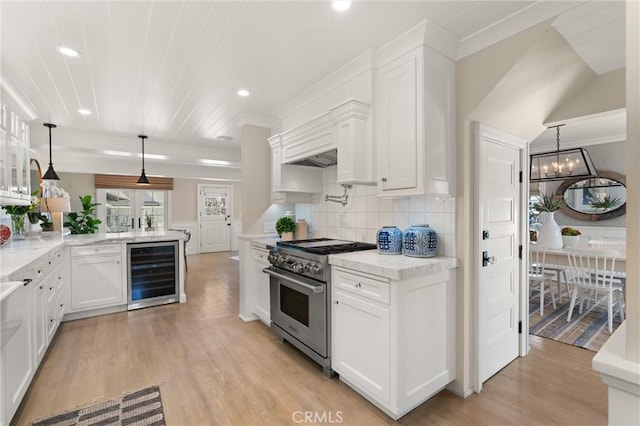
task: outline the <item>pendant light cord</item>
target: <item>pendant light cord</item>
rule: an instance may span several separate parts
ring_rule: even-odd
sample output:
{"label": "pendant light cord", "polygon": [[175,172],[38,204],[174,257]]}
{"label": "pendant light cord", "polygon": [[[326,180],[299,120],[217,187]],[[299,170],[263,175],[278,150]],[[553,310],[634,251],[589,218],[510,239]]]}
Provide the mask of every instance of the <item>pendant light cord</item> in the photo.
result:
{"label": "pendant light cord", "polygon": [[50,159],[49,164],[50,168],[53,164],[52,163],[52,135],[51,126],[48,126],[49,132],[49,153]]}

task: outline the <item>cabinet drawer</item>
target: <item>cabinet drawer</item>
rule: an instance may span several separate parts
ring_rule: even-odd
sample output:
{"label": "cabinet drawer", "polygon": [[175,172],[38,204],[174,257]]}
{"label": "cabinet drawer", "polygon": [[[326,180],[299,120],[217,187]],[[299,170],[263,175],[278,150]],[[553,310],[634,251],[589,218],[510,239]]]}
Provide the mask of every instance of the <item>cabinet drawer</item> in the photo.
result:
{"label": "cabinet drawer", "polygon": [[333,271],[332,284],[333,288],[342,289],[374,301],[386,304],[390,304],[390,284],[386,281],[378,280],[365,276],[349,272],[335,267]]}
{"label": "cabinet drawer", "polygon": [[85,246],[71,247],[71,257],[78,257],[95,255],[110,254],[120,254],[122,250],[122,244],[104,244],[102,245],[89,245]]}
{"label": "cabinet drawer", "polygon": [[265,249],[253,247],[251,247],[251,251],[253,260],[266,266],[268,266],[269,262],[268,259],[269,251]]}
{"label": "cabinet drawer", "polygon": [[55,266],[59,264],[61,262],[64,255],[64,249],[62,248],[56,248],[49,253],[48,258],[48,265]]}

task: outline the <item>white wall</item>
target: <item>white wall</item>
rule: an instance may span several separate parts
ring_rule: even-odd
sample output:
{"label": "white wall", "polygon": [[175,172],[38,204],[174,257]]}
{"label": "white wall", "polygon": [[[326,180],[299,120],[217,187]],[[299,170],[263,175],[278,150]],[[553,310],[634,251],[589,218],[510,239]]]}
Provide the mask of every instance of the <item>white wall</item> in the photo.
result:
{"label": "white wall", "polygon": [[418,224],[428,224],[438,233],[438,255],[456,256],[455,237],[455,209],[456,201],[454,197],[429,196],[420,196],[391,199],[376,197],[376,186],[354,185],[349,192],[349,201],[346,206],[336,203],[324,201],[324,194],[342,195],[343,189],[336,181],[336,166],[323,170],[323,193],[314,195],[312,203],[300,203],[295,206],[296,218],[308,220],[311,237],[325,237],[376,243],[376,232],[383,226],[394,225],[404,231],[408,226]]}

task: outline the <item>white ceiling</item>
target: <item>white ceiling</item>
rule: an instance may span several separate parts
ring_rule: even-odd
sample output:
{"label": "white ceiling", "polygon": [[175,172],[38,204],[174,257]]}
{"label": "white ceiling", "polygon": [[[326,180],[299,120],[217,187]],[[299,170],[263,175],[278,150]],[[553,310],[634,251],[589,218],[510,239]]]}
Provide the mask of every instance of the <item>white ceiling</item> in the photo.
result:
{"label": "white ceiling", "polygon": [[[566,121],[560,128],[560,149],[564,149],[588,146],[590,145],[614,142],[626,141],[626,110],[620,110],[614,112],[588,117]],[[548,128],[530,143],[530,149],[531,153],[537,153],[556,150],[556,145],[557,133],[556,128]]]}
{"label": "white ceiling", "polygon": [[[234,122],[240,116],[268,119],[278,106],[366,50],[380,46],[427,18],[459,41],[458,57],[468,55],[522,29],[562,13],[556,26],[595,72],[603,72],[624,65],[624,52],[619,49],[604,49],[598,39],[618,40],[620,12],[624,16],[623,2],[537,1],[358,1],[345,13],[334,12],[329,1],[187,1],[182,2],[160,1],[122,2],[90,1],[1,1],[1,80],[4,87],[20,98],[40,127],[42,122],[57,123],[59,130],[131,139],[131,152],[139,151],[138,133],[149,135],[148,149],[152,150],[154,142],[207,149],[239,149]],[[64,57],[55,48],[67,44],[83,53],[79,58]],[[251,97],[241,98],[235,94],[240,87],[251,90]],[[33,137],[33,147],[45,146],[48,141]],[[81,107],[93,110],[92,116],[82,116],[77,111]],[[215,139],[221,135],[234,136],[232,143]],[[91,140],[88,136],[86,150],[91,150]],[[588,36],[598,29],[598,36]]]}

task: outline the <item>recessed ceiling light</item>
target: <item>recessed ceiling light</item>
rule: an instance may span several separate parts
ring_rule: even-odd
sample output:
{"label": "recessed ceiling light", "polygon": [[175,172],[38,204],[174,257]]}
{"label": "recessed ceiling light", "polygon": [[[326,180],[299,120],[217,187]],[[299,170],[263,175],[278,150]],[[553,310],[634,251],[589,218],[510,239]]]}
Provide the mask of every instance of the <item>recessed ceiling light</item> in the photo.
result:
{"label": "recessed ceiling light", "polygon": [[87,109],[81,108],[77,111],[82,115],[91,115],[92,113],[93,112]]}
{"label": "recessed ceiling light", "polygon": [[232,136],[224,135],[221,135],[216,137],[216,139],[220,141],[227,142],[233,141],[233,137]]}
{"label": "recessed ceiling light", "polygon": [[80,52],[72,48],[65,46],[58,46],[58,51],[63,54],[70,57],[76,57],[80,56]]}
{"label": "recessed ceiling light", "polygon": [[344,11],[348,10],[351,6],[351,1],[338,0],[334,0],[332,3],[333,7],[336,11]]}
{"label": "recessed ceiling light", "polygon": [[239,89],[237,93],[238,95],[243,97],[247,97],[251,94],[250,93],[248,90],[244,89]]}

